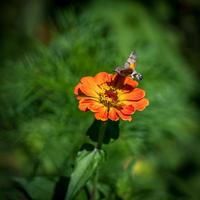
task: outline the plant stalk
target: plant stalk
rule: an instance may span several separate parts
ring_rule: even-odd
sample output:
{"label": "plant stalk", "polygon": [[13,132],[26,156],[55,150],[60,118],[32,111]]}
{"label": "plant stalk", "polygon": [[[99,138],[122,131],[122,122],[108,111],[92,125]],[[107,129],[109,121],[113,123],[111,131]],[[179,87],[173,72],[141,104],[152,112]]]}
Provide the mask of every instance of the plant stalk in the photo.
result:
{"label": "plant stalk", "polygon": [[104,137],[107,124],[107,121],[102,121],[102,122],[99,132],[98,140],[96,146],[97,149],[101,149]]}
{"label": "plant stalk", "polygon": [[[102,147],[103,141],[105,134],[107,123],[107,121],[102,121],[99,131],[98,140],[96,146],[97,149],[101,149]],[[97,190],[98,174],[98,168],[94,175],[93,180],[93,189],[92,191],[90,200],[95,200],[97,196]]]}

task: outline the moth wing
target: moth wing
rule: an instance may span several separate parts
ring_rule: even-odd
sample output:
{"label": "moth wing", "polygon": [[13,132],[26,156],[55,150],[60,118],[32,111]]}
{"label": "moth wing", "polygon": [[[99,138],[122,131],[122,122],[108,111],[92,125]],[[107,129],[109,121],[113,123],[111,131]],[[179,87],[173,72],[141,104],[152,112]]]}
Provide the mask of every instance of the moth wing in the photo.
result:
{"label": "moth wing", "polygon": [[131,64],[134,63],[136,63],[137,55],[136,57],[136,52],[134,51],[132,52],[131,53],[127,61]]}
{"label": "moth wing", "polygon": [[127,60],[124,65],[124,69],[129,69],[130,65],[130,64]]}
{"label": "moth wing", "polygon": [[115,70],[115,72],[119,73],[125,68],[120,67],[116,67]]}
{"label": "moth wing", "polygon": [[135,67],[136,63],[136,57],[137,59],[136,52],[134,51],[132,51],[129,57],[125,63],[124,66],[125,70],[126,69],[130,68],[130,65],[134,64]]}

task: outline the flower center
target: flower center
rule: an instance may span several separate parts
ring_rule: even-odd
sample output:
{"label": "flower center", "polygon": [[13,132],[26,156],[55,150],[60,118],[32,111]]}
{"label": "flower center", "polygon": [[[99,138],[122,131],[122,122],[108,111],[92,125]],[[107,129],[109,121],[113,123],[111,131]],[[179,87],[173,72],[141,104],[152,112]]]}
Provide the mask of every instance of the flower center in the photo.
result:
{"label": "flower center", "polygon": [[108,107],[112,106],[115,106],[118,100],[118,95],[116,90],[112,88],[110,88],[108,89],[103,91],[100,95],[100,102],[104,104],[106,106],[110,106]]}

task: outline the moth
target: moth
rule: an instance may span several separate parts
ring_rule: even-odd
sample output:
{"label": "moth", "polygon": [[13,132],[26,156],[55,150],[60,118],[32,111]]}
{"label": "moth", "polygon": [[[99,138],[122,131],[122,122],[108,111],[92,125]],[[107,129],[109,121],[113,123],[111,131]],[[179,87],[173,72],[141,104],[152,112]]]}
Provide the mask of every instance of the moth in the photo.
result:
{"label": "moth", "polygon": [[131,52],[131,53],[129,57],[125,63],[123,67],[118,67],[115,69],[115,73],[116,72],[120,75],[125,77],[130,75],[133,79],[135,79],[139,81],[141,81],[143,77],[142,76],[142,75],[135,70],[136,66],[136,57],[137,59],[136,52],[135,51]]}

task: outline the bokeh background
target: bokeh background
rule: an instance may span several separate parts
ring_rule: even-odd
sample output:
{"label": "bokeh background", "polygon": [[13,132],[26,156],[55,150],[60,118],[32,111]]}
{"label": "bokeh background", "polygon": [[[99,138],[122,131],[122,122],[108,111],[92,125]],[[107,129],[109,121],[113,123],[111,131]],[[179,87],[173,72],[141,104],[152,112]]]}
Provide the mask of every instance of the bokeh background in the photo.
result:
{"label": "bokeh background", "polygon": [[[170,0],[140,1],[128,0],[122,1],[90,0],[7,0],[0,3],[1,22],[0,85],[0,121],[1,125],[0,142],[0,199],[19,200],[44,200],[55,199],[54,194],[56,185],[60,181],[65,184],[73,168],[77,151],[84,142],[90,142],[85,133],[93,120],[93,114],[79,112],[72,90],[82,76],[93,75],[101,71],[106,71],[112,73],[115,66],[123,64],[127,57],[134,48],[137,52],[138,58],[138,71],[143,74],[144,80],[140,83],[140,87],[145,89],[151,105],[143,112],[139,112],[134,115],[134,122],[120,122],[120,138],[108,145],[104,145],[107,155],[106,161],[101,168],[100,173],[98,187],[100,199],[151,200],[200,200],[200,168],[199,103],[199,82],[200,70],[199,66],[200,4],[198,0]],[[82,190],[76,199],[87,199],[86,191]]]}

